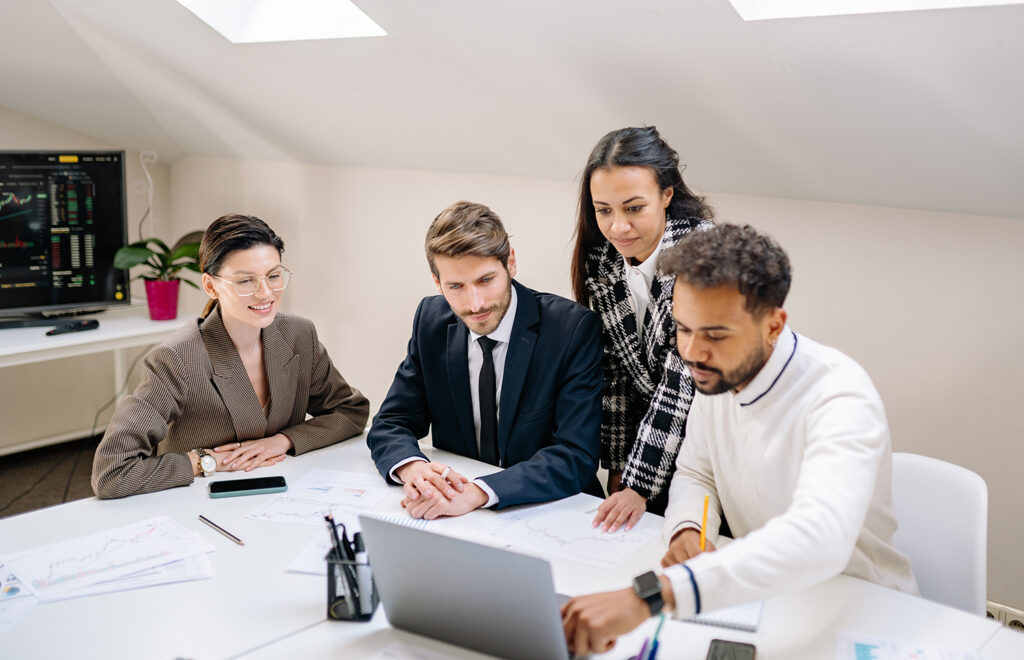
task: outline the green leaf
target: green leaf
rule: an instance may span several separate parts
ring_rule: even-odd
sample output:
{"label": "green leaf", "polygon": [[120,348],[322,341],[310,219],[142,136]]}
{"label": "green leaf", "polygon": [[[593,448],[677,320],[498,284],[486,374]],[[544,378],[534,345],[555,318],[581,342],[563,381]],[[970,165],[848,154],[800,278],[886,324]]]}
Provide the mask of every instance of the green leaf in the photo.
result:
{"label": "green leaf", "polygon": [[157,245],[161,250],[164,255],[170,252],[170,250],[166,244],[161,240],[157,238],[144,239],[146,243],[153,243]]}
{"label": "green leaf", "polygon": [[122,269],[128,269],[135,266],[146,263],[148,259],[153,256],[153,252],[143,247],[129,246],[121,247],[115,254],[114,261],[115,268]]}
{"label": "green leaf", "polygon": [[180,281],[184,283],[189,285],[198,290],[201,290],[199,286],[190,280],[181,277]]}
{"label": "green leaf", "polygon": [[176,251],[180,246],[191,243],[199,244],[201,242],[204,232],[200,230],[190,232],[181,237],[175,244],[172,249]]}
{"label": "green leaf", "polygon": [[185,243],[177,246],[170,254],[168,258],[171,263],[186,257],[193,260],[198,258],[199,243]]}

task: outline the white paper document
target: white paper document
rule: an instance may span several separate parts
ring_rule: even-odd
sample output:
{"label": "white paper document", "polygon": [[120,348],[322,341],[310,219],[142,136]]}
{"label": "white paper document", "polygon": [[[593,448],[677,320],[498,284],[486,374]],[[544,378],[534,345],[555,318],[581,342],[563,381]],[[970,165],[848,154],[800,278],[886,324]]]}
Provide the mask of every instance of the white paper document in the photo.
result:
{"label": "white paper document", "polygon": [[683,620],[689,622],[698,623],[753,632],[757,631],[763,607],[763,600],[701,613]]}
{"label": "white paper document", "polygon": [[546,556],[556,556],[605,568],[611,568],[623,562],[661,532],[661,518],[645,514],[632,530],[621,529],[611,534],[592,527],[594,512],[566,511],[550,504],[525,509],[496,513],[493,521],[480,528],[475,535],[487,544],[496,545],[495,541],[502,541],[509,547]]}
{"label": "white paper document", "polygon": [[134,589],[165,584],[211,578],[214,574],[212,563],[207,554],[203,553],[180,560],[127,575],[115,579],[97,583],[67,594],[66,598],[72,598]]}
{"label": "white paper document", "polygon": [[188,558],[212,549],[204,540],[169,517],[159,517],[130,525],[40,547],[29,549],[6,557],[2,560],[30,591],[41,600],[54,600],[82,595],[78,593],[94,585]]}
{"label": "white paper document", "polygon": [[[287,571],[292,572],[325,575],[327,574],[325,557],[332,548],[333,542],[328,532],[326,521],[322,523],[322,529],[312,536],[309,542],[288,566]],[[333,513],[335,524],[339,525],[338,530],[339,536],[342,532],[340,525],[345,525],[345,532],[351,540],[355,533],[361,531],[358,519],[358,511],[347,509],[335,509]]]}
{"label": "white paper document", "polygon": [[[12,629],[23,616],[37,604],[37,599],[30,594],[25,597],[17,599],[5,600],[0,600],[0,634],[5,633]],[[0,641],[0,650],[4,644]]]}
{"label": "white paper document", "polygon": [[[6,633],[31,609],[36,605],[37,600],[32,594],[5,565],[0,564],[0,634]],[[4,648],[0,642],[0,649]]]}
{"label": "white paper document", "polygon": [[840,631],[837,636],[837,660],[985,660],[985,656],[979,653],[940,648],[906,641],[879,638],[847,631]]}
{"label": "white paper document", "polygon": [[249,518],[309,525],[324,526],[324,516],[341,506],[365,511],[375,505],[386,495],[387,487],[379,476],[352,472],[314,469],[289,486],[289,490],[276,496],[249,514]]}
{"label": "white paper document", "polygon": [[[342,508],[331,511],[340,535],[342,531],[340,525],[345,525],[345,531],[351,541],[356,532],[362,532],[358,518],[360,514],[370,516],[377,519],[419,529],[434,531],[441,521],[431,521],[411,518],[407,513],[391,514],[371,512],[348,508]],[[321,517],[322,532],[313,535],[307,544],[286,568],[290,572],[327,575],[325,555],[332,549],[332,541],[328,533],[327,526]]]}

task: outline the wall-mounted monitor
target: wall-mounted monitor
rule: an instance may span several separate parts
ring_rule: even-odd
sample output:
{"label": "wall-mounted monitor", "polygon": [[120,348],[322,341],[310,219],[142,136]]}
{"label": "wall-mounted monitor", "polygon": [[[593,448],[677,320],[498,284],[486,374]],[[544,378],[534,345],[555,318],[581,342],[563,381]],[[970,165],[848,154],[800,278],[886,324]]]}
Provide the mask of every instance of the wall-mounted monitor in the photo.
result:
{"label": "wall-mounted monitor", "polygon": [[128,273],[113,267],[114,253],[127,242],[124,151],[0,152],[0,315],[23,314],[61,314],[130,304]]}

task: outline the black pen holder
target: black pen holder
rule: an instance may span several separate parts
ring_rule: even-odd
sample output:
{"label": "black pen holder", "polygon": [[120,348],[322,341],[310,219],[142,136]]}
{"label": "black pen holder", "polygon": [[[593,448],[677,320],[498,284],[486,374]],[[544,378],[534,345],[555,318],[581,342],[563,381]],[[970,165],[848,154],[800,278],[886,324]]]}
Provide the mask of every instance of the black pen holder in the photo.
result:
{"label": "black pen holder", "polygon": [[342,559],[333,548],[325,557],[327,564],[327,617],[332,620],[359,621],[369,621],[373,616],[379,602],[379,598],[369,563]]}

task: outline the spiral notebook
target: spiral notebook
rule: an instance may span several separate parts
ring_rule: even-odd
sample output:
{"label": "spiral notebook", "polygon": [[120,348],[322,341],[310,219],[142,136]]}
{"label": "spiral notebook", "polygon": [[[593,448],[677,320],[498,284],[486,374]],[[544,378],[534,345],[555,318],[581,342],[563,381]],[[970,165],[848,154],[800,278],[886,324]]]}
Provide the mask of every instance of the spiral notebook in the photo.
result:
{"label": "spiral notebook", "polygon": [[702,613],[687,619],[684,621],[723,627],[752,632],[757,632],[763,606],[763,600],[740,605]]}

